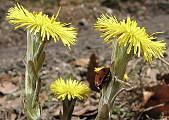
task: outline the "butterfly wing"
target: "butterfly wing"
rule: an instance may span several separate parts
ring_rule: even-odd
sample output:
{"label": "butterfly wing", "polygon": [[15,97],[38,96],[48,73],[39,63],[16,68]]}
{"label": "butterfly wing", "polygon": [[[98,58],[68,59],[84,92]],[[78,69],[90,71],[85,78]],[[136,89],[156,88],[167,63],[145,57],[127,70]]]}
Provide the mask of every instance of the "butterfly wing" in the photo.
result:
{"label": "butterfly wing", "polygon": [[95,80],[95,84],[97,87],[101,86],[101,85],[107,78],[110,74],[110,68],[104,68],[102,69],[98,72],[96,73]]}

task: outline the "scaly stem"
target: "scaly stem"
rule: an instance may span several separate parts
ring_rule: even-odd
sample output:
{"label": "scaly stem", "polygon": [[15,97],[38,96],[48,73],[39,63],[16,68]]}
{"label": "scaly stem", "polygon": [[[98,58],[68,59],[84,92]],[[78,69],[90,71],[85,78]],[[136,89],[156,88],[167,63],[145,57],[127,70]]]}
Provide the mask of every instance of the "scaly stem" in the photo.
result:
{"label": "scaly stem", "polygon": [[119,82],[117,81],[110,81],[110,83],[102,89],[102,96],[99,103],[98,114],[96,118],[96,120],[110,120],[111,111],[112,107],[112,103],[113,104],[116,97],[119,93],[117,92],[121,89],[122,89]]}
{"label": "scaly stem", "polygon": [[124,89],[119,81],[120,79],[121,81],[125,73],[126,69],[126,67],[130,59],[132,58],[133,54],[131,51],[130,54],[128,54],[126,53],[127,49],[127,47],[125,48],[120,48],[117,41],[113,41],[112,44],[112,59],[111,57],[112,66],[110,67],[111,73],[111,79],[109,83],[103,87],[102,92],[102,96],[100,100],[98,111],[98,116],[97,114],[96,120],[109,120],[111,119],[112,109],[115,99],[118,95],[120,93],[124,90]]}
{"label": "scaly stem", "polygon": [[24,111],[28,119],[33,120],[37,120],[41,119],[41,109],[39,99],[39,95],[41,87],[41,80],[38,74],[42,67],[45,57],[45,53],[43,50],[45,47],[47,43],[46,41],[41,41],[41,39],[40,34],[38,34],[34,35],[33,32],[31,34],[29,30],[27,30],[27,47],[25,63],[26,70],[25,75],[25,92],[23,100],[23,105]]}
{"label": "scaly stem", "polygon": [[74,108],[76,100],[76,98],[71,100],[70,102],[66,97],[65,100],[63,102],[63,115],[61,115],[61,120],[71,120],[72,115]]}

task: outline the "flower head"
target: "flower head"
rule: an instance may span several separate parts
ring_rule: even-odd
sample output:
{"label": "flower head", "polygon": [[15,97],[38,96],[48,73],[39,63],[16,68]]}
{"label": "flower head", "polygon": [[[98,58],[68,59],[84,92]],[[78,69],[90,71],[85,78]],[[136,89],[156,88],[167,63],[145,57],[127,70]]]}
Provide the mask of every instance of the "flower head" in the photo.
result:
{"label": "flower head", "polygon": [[126,74],[125,73],[123,79],[128,80],[128,75]]}
{"label": "flower head", "polygon": [[73,79],[66,80],[66,83],[62,78],[58,78],[60,79],[54,81],[50,86],[51,91],[58,99],[63,100],[67,97],[69,101],[70,100],[75,98],[83,99],[83,98],[88,96],[90,92],[90,91],[87,85],[86,85],[81,82],[75,81],[77,80],[71,80]]}
{"label": "flower head", "polygon": [[16,6],[9,9],[7,15],[6,19],[9,20],[9,24],[10,23],[15,26],[16,26],[15,29],[25,26],[25,29],[28,29],[35,34],[38,32],[40,32],[42,38],[42,42],[45,39],[49,40],[51,36],[55,41],[61,39],[65,47],[67,45],[70,49],[70,45],[75,45],[77,32],[73,30],[76,28],[72,27],[66,27],[64,26],[71,24],[62,24],[59,22],[57,22],[55,21],[59,13],[60,9],[59,10],[56,16],[53,15],[50,20],[49,18],[46,14],[42,14],[42,12],[36,13],[34,12],[32,13],[25,9],[24,7],[17,4]]}
{"label": "flower head", "polygon": [[136,21],[132,21],[129,16],[127,19],[128,20],[123,20],[119,22],[118,21],[115,16],[110,16],[108,15],[106,16],[102,14],[100,18],[98,18],[98,20],[96,24],[95,23],[96,30],[103,31],[103,32],[101,35],[101,37],[105,37],[104,41],[105,43],[109,43],[116,39],[117,39],[118,43],[120,47],[128,46],[127,53],[128,54],[130,53],[131,49],[134,49],[134,54],[137,54],[139,58],[142,50],[145,60],[149,61],[151,64],[152,60],[152,57],[159,58],[163,57],[163,53],[165,52],[166,47],[166,43],[163,43],[163,41],[151,41],[157,38],[150,35],[148,35],[144,27],[142,28],[138,27]]}

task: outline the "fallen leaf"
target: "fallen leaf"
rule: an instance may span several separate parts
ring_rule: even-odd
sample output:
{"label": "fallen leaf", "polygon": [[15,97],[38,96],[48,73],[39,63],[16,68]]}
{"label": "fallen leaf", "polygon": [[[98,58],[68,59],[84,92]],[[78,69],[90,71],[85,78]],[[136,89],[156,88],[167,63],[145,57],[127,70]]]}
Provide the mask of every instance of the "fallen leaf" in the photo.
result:
{"label": "fallen leaf", "polygon": [[60,116],[60,112],[62,112],[62,108],[63,110],[62,105],[60,105],[56,108],[58,109],[55,109],[54,113],[51,115],[56,116],[60,117],[58,116]]}
{"label": "fallen leaf", "polygon": [[[99,106],[94,106],[88,105],[90,106],[85,106],[83,109],[79,110],[74,110],[73,115],[78,116],[85,116],[88,115],[86,116],[92,115],[96,113],[95,111],[97,111],[98,107]],[[90,111],[90,115],[89,113]],[[78,107],[78,106],[77,105],[77,107]],[[75,107],[75,109],[76,109],[76,108]]]}
{"label": "fallen leaf", "polygon": [[9,79],[11,76],[7,74],[1,74],[0,77],[0,82],[6,81],[9,80]]}
{"label": "fallen leaf", "polygon": [[8,81],[6,81],[0,84],[0,92],[3,94],[10,94],[14,92],[18,89],[18,86],[17,86],[12,83]]}
{"label": "fallen leaf", "polygon": [[158,115],[162,113],[162,112],[166,114],[169,114],[169,87],[164,81],[162,85],[159,85],[151,87],[147,87],[145,92],[143,93],[144,97],[144,102],[143,106],[144,110],[144,113],[147,114],[152,117],[156,117],[156,115]]}
{"label": "fallen leaf", "polygon": [[0,74],[0,93],[5,94],[10,94],[14,92],[19,89],[19,87],[11,81],[13,80],[11,79],[14,79],[14,77],[10,75],[6,74],[2,74],[1,76]]}
{"label": "fallen leaf", "polygon": [[144,91],[143,94],[144,99],[144,103],[142,104],[146,104],[147,102],[151,97],[154,93],[150,91]]}
{"label": "fallen leaf", "polygon": [[95,68],[99,66],[98,63],[99,65],[98,60],[98,59],[95,53],[93,53],[90,57],[90,59],[88,67],[87,76],[87,80],[89,83],[90,88],[95,91],[99,92],[99,89],[96,87],[95,82],[95,76],[96,74],[94,70],[95,70]]}
{"label": "fallen leaf", "polygon": [[85,118],[86,117],[97,115],[98,111],[96,110],[94,111],[91,112],[91,111],[88,113],[84,114]]}

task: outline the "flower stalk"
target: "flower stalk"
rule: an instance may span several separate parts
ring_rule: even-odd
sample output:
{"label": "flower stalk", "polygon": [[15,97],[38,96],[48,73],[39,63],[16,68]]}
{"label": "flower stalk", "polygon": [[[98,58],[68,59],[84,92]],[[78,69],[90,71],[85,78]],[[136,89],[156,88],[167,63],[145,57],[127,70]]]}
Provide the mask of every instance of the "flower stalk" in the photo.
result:
{"label": "flower stalk", "polygon": [[39,76],[39,72],[40,72],[45,58],[45,54],[44,49],[48,41],[41,41],[40,33],[39,35],[38,33],[35,35],[31,33],[30,32],[28,28],[27,33],[27,48],[25,62],[26,71],[25,74],[25,90],[23,104],[24,111],[27,116],[30,120],[39,120],[41,117],[41,108],[39,100],[39,96],[41,88],[41,80]]}
{"label": "flower stalk", "polygon": [[60,114],[60,116],[61,120],[71,120],[73,111],[74,109],[75,104],[77,99],[76,98],[74,99],[68,100],[66,97],[66,99],[62,101],[63,107],[63,114]]}
{"label": "flower stalk", "polygon": [[131,59],[133,55],[132,51],[130,54],[126,54],[126,47],[122,48],[119,47],[117,41],[113,41],[112,44],[112,55],[111,60],[112,64],[110,68],[111,72],[111,77],[108,84],[104,86],[102,90],[102,94],[99,105],[98,112],[98,116],[97,114],[96,120],[109,120],[111,119],[111,115],[113,106],[115,99],[124,89],[120,81],[123,77],[125,73],[126,69],[126,67],[130,59]]}
{"label": "flower stalk", "polygon": [[42,110],[40,105],[39,96],[41,88],[41,80],[39,76],[39,72],[41,71],[45,58],[45,53],[44,49],[49,42],[50,42],[53,37],[54,41],[61,39],[64,45],[64,46],[68,46],[70,48],[71,45],[75,45],[77,32],[75,30],[74,32],[75,27],[67,27],[65,26],[71,23],[66,24],[66,23],[62,24],[59,22],[55,21],[59,13],[60,9],[60,7],[57,14],[52,16],[50,20],[46,14],[42,14],[42,12],[37,13],[35,12],[31,13],[23,7],[18,4],[14,6],[16,7],[11,7],[8,11],[6,18],[6,19],[10,21],[8,22],[15,26],[15,30],[16,29],[20,27],[25,27],[25,30],[27,30],[27,47],[26,56],[24,60],[25,64],[26,71],[25,74],[25,90],[21,90],[24,91],[23,95],[22,103],[25,115],[26,115],[29,120],[40,120],[41,118]]}
{"label": "flower stalk", "polygon": [[152,61],[152,57],[159,58],[163,57],[163,53],[164,53],[166,48],[166,44],[162,41],[151,41],[157,37],[153,37],[153,34],[157,34],[153,32],[152,36],[147,34],[144,27],[142,28],[138,27],[136,21],[131,21],[129,17],[125,20],[127,21],[123,20],[119,22],[115,16],[104,15],[102,14],[101,16],[95,24],[96,30],[103,31],[101,35],[101,37],[105,37],[103,42],[108,44],[111,43],[112,51],[111,61],[112,65],[110,66],[111,76],[109,82],[105,84],[102,90],[102,94],[99,105],[98,112],[96,119],[97,120],[110,120],[111,118],[112,110],[115,99],[118,95],[120,93],[124,90],[126,89],[122,86],[126,83],[122,80],[124,76],[126,69],[128,63],[134,55],[135,53],[139,58],[140,56],[142,51],[143,57],[144,55],[145,60],[151,63]]}
{"label": "flower stalk", "polygon": [[90,88],[89,90],[88,86],[81,82],[79,82],[76,80],[72,80],[71,78],[67,80],[66,79],[66,83],[62,78],[58,78],[60,79],[56,80],[50,85],[51,93],[53,93],[55,97],[56,97],[60,100],[62,101],[63,107],[63,113],[60,113],[60,119],[63,120],[71,120],[72,115],[77,98],[79,98],[81,100],[87,97],[90,93]]}

